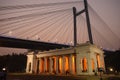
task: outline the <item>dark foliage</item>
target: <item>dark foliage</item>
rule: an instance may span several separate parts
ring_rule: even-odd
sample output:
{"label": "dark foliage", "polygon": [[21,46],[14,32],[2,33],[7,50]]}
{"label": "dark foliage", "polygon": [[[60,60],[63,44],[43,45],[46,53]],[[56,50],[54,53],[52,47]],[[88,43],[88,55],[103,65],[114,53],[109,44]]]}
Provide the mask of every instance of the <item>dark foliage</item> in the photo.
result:
{"label": "dark foliage", "polygon": [[12,55],[8,55],[0,56],[0,70],[2,70],[2,68],[6,68],[8,72],[24,72],[25,71],[27,58],[26,55],[20,54],[15,54],[13,53]]}
{"label": "dark foliage", "polygon": [[114,51],[106,51],[105,49],[105,61],[106,71],[109,72],[109,69],[110,67],[114,69],[114,71],[120,72],[120,50]]}

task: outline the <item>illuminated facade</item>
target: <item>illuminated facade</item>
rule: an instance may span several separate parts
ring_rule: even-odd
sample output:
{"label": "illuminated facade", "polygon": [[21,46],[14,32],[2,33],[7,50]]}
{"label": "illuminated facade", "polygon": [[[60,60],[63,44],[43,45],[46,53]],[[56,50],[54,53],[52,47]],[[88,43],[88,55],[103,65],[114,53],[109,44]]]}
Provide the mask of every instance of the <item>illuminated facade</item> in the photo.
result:
{"label": "illuminated facade", "polygon": [[36,52],[38,53],[33,52],[29,52],[27,55],[27,60],[26,73],[35,73],[40,74],[44,73],[49,74],[59,74],[63,75],[67,74],[80,75],[93,75],[98,72],[98,68],[99,68],[103,67],[101,68],[105,69],[104,61],[104,57],[103,53],[104,53],[101,49],[96,46],[89,43],[85,43],[85,44],[78,45],[77,47],[73,48],[74,47],[59,49],[53,50],[41,52]]}

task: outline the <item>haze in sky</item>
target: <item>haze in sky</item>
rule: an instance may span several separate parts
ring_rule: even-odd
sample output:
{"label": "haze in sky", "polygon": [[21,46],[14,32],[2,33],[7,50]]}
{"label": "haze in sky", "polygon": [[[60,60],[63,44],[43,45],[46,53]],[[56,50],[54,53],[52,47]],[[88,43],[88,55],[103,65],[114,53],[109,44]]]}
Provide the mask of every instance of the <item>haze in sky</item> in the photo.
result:
{"label": "haze in sky", "polygon": [[[4,7],[7,6],[14,6],[23,5],[42,4],[53,3],[70,2],[81,1],[83,0],[0,0],[0,35],[26,39],[27,38],[32,38],[29,40],[34,40],[39,37],[42,41],[46,41],[46,43],[49,39],[51,42],[55,42],[56,41],[62,43],[69,43],[73,44],[73,34],[69,34],[74,32],[71,30],[73,29],[73,25],[72,21],[73,17],[72,12],[72,8],[74,5],[77,9],[77,11],[81,10],[83,5],[81,2],[79,4],[78,2],[76,3],[63,5],[57,5],[49,7],[43,8],[45,7],[37,8],[39,7],[30,9],[32,8],[26,9],[28,8],[22,9],[14,9],[12,10],[8,8],[10,7]],[[120,49],[120,4],[120,0],[88,0],[89,6],[89,10],[91,23],[92,29],[93,37],[95,44],[105,49],[114,50]],[[23,19],[24,18],[19,17],[17,18],[22,18],[19,20],[17,20],[16,16],[20,16],[33,13],[38,13],[42,14],[51,11],[57,10],[61,10],[64,9],[67,11],[63,11],[63,14],[62,12],[53,14],[49,14],[48,13],[47,18],[41,20],[39,19],[43,18],[47,16],[43,15],[39,17],[32,17]],[[88,35],[86,34],[87,30],[85,27],[78,27],[78,43],[86,42],[88,39]],[[16,52],[19,53],[25,52],[28,50],[24,49],[16,49],[6,48],[0,47],[0,55]],[[79,16],[77,25],[82,26],[86,26],[85,21],[84,15],[80,16]],[[44,32],[41,31],[43,28],[42,25],[40,29],[34,27],[39,25],[38,23],[42,23],[43,22],[47,22],[43,26],[46,26],[46,30],[42,31]],[[54,21],[58,21],[54,26],[48,29],[47,27],[49,24],[50,26],[52,22],[56,22]],[[67,31],[68,27],[62,27],[66,25],[67,26],[69,26],[70,31]],[[16,29],[14,28],[17,28],[13,26],[23,27],[22,28]],[[53,33],[49,31],[53,30],[55,29],[54,33]],[[56,26],[62,26],[57,28],[56,27]],[[12,20],[7,18],[11,18],[12,16]],[[33,22],[29,24],[28,22]],[[63,25],[59,25],[62,23],[63,23]],[[26,27],[26,25],[28,26],[30,27]],[[54,34],[59,33],[56,35]],[[31,30],[28,29],[30,28]],[[27,32],[25,31],[28,30]],[[85,28],[85,32],[84,30]]]}

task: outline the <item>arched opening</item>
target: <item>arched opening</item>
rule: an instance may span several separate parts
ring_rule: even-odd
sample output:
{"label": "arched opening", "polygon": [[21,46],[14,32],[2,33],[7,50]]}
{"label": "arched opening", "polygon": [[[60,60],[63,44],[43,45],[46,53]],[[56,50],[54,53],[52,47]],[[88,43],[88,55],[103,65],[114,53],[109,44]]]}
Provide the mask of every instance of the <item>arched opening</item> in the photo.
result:
{"label": "arched opening", "polygon": [[40,63],[40,71],[41,73],[44,72],[44,58],[41,58]]}
{"label": "arched opening", "polygon": [[52,59],[53,65],[52,69],[53,67],[53,71],[51,72],[56,73],[56,57],[53,57]]}
{"label": "arched opening", "polygon": [[37,60],[37,73],[39,73],[39,60]]}
{"label": "arched opening", "polygon": [[95,70],[95,66],[94,59],[91,60],[92,69],[93,73]]}
{"label": "arched opening", "polygon": [[62,73],[62,57],[59,57],[58,60],[58,69],[59,73]]}
{"label": "arched opening", "polygon": [[31,63],[30,61],[28,70],[30,73],[31,69]]}
{"label": "arched opening", "polygon": [[85,58],[83,58],[82,63],[83,68],[83,72],[87,72],[87,59]]}
{"label": "arched opening", "polygon": [[100,55],[98,54],[96,55],[97,61],[97,66],[99,69],[101,64],[100,61]]}
{"label": "arched opening", "polygon": [[66,74],[69,73],[69,57],[66,56],[65,59],[65,68],[64,66]]}
{"label": "arched opening", "polygon": [[81,64],[80,68],[83,72],[83,61],[82,63],[83,59],[80,59],[80,64]]}

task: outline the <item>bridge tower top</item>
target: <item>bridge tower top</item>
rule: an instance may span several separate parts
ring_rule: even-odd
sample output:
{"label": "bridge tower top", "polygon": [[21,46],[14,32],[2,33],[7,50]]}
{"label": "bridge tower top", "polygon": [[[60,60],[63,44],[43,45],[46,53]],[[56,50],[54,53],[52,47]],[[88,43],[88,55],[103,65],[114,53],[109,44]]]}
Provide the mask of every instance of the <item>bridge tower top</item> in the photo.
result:
{"label": "bridge tower top", "polygon": [[85,12],[86,17],[86,21],[88,30],[88,34],[90,43],[93,44],[93,40],[92,35],[90,22],[88,9],[88,5],[87,0],[84,0],[84,9],[78,12],[77,11],[75,7],[73,7],[73,18],[74,22],[73,20],[74,26],[74,48],[77,44],[77,29],[76,25],[77,27],[76,22],[77,22],[76,19],[77,21],[76,17],[81,14]]}

